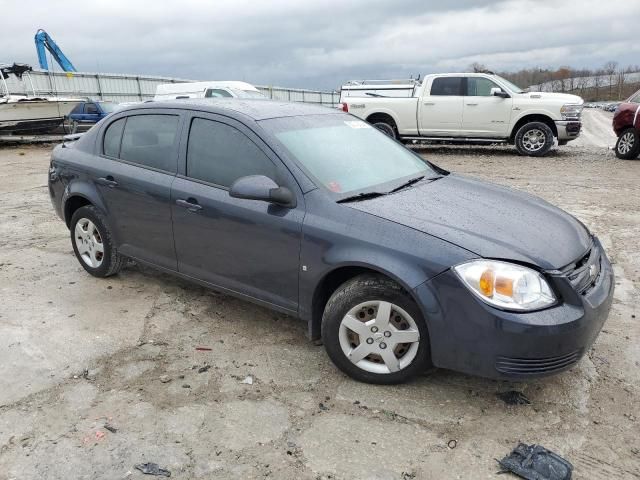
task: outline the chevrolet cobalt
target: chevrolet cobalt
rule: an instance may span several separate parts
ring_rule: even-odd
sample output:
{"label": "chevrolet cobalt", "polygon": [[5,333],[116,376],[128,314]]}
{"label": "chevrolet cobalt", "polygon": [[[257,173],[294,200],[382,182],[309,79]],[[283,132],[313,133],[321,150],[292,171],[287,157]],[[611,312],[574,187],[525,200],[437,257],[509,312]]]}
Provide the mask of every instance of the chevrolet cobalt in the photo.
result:
{"label": "chevrolet cobalt", "polygon": [[360,381],[391,384],[404,381],[432,366],[493,378],[524,379],[564,371],[578,362],[594,341],[608,315],[614,288],[612,267],[599,240],[576,218],[536,197],[443,170],[357,118],[329,108],[261,100],[200,99],[139,104],[113,113],[77,140],[54,148],[49,171],[49,191],[54,208],[68,227],[75,255],[85,270],[96,277],[115,275],[129,258],[192,281],[300,318],[307,323],[310,339],[321,339],[330,358],[343,372]]}

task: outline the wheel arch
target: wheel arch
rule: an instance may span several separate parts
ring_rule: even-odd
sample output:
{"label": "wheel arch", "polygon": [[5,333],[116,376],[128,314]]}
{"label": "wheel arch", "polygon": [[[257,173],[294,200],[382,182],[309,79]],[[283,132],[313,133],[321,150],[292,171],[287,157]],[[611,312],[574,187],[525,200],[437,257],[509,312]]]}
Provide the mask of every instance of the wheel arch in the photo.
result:
{"label": "wheel arch", "polygon": [[389,113],[382,111],[378,111],[368,115],[365,119],[368,123],[373,124],[377,122],[386,122],[390,124],[396,131],[398,134],[398,123],[394,117],[394,116]]}
{"label": "wheel arch", "polygon": [[[422,310],[414,291],[410,286],[397,275],[392,272],[370,264],[360,263],[346,264],[337,266],[324,274],[321,279],[317,283],[313,292],[308,321],[308,330],[310,339],[314,341],[321,338],[321,330],[322,318],[326,304],[333,293],[343,284],[349,280],[357,276],[368,273],[383,276],[398,284],[414,301],[420,310]],[[425,323],[428,330],[428,323],[425,317]]]}
{"label": "wheel arch", "polygon": [[558,132],[557,127],[555,123],[552,118],[548,115],[543,113],[530,113],[532,114],[527,114],[518,119],[513,128],[510,135],[509,140],[512,144],[515,140],[515,136],[519,129],[524,125],[528,123],[535,122],[541,122],[545,124],[550,128],[553,133],[554,137],[558,138]]}
{"label": "wheel arch", "polygon": [[101,197],[94,186],[90,186],[84,183],[75,182],[70,184],[65,190],[62,203],[63,207],[62,209],[66,226],[70,227],[71,218],[77,209],[87,205],[92,205],[101,210],[106,216],[106,209]]}

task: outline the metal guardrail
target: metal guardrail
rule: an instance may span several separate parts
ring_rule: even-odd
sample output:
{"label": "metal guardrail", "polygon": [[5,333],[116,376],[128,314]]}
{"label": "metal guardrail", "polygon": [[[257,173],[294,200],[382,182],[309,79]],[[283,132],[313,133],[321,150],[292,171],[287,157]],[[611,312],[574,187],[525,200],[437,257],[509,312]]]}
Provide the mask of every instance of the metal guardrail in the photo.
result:
{"label": "metal guardrail", "polygon": [[[148,100],[154,97],[157,86],[164,83],[179,83],[196,81],[181,78],[83,72],[56,72],[35,70],[30,73],[33,83],[34,90],[37,95],[52,95],[82,97],[119,102],[128,102]],[[339,103],[340,92],[335,92],[268,86],[255,86],[270,99],[335,106]],[[25,93],[25,86],[11,77],[7,82],[9,89],[11,93]],[[26,86],[29,91],[31,86]]]}

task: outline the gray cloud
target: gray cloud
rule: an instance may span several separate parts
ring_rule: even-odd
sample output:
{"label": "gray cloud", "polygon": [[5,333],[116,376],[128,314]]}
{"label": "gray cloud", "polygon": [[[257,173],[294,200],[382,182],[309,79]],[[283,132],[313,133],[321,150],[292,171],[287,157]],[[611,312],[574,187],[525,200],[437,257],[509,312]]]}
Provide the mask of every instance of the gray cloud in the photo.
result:
{"label": "gray cloud", "polygon": [[79,70],[160,75],[199,79],[241,79],[254,83],[313,88],[336,88],[347,79],[407,76],[411,74],[460,70],[476,60],[498,70],[537,66],[598,66],[611,59],[623,63],[638,63],[640,45],[635,40],[636,19],[640,17],[640,2],[636,0],[534,1],[530,0],[434,2],[411,0],[298,1],[284,0],[253,2],[242,0],[212,2],[191,0],[176,2],[141,2],[118,0],[39,2],[35,0],[25,0],[2,6],[5,22],[0,33],[1,62],[21,61],[37,65],[33,36],[37,28],[44,28],[52,35]]}

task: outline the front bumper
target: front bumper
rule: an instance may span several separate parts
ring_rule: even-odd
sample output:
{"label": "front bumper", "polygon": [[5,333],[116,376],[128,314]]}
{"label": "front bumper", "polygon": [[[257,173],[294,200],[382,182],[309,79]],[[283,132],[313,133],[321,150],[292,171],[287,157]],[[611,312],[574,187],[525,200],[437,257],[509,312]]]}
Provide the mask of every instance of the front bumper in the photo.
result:
{"label": "front bumper", "polygon": [[550,277],[550,281],[559,298],[559,305],[540,311],[524,313],[507,312],[492,307],[477,299],[460,281],[454,273],[450,270],[419,286],[414,291],[426,318],[430,337],[432,360],[435,366],[495,379],[525,379],[553,374],[570,368],[584,355],[595,340],[608,315],[613,298],[614,278],[611,265],[601,247],[601,265],[600,272],[592,287],[583,294],[576,292],[565,276]]}
{"label": "front bumper", "polygon": [[562,120],[560,121],[555,121],[556,128],[558,133],[557,137],[559,142],[565,143],[578,137],[580,133],[582,124],[580,120]]}

